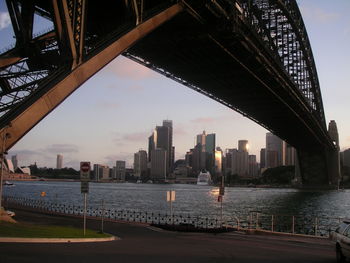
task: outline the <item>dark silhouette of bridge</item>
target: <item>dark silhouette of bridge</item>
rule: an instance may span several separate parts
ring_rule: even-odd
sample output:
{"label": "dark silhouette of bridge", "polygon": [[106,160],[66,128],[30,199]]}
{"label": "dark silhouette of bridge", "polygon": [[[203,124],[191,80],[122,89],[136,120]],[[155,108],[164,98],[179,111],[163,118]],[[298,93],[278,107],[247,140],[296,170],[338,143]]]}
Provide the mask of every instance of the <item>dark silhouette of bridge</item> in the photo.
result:
{"label": "dark silhouette of bridge", "polygon": [[[0,124],[3,149],[8,149],[82,84],[117,56],[121,54],[217,101],[253,120],[286,141],[297,149],[301,175],[304,185],[328,185],[338,183],[337,151],[336,140],[330,137],[327,130],[318,78],[309,40],[301,15],[295,0],[138,0],[109,1],[63,0],[6,0],[16,40],[15,46],[0,54]],[[53,27],[45,33],[33,35],[33,18],[38,15],[45,18]]]}

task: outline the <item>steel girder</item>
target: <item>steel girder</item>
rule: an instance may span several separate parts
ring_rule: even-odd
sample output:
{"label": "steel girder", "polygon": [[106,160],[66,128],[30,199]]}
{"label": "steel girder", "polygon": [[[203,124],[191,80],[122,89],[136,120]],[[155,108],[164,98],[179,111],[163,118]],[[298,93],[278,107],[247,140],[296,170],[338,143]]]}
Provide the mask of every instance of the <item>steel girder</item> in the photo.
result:
{"label": "steel girder", "polygon": [[[2,139],[7,132],[11,135],[6,141],[5,150],[13,145],[42,119],[83,83],[127,48],[158,26],[163,23],[182,10],[181,6],[174,1],[148,1],[143,4],[142,0],[108,2],[105,6],[96,1],[91,1],[87,7],[86,0],[6,0],[7,5],[16,39],[15,45],[0,53],[0,134]],[[45,32],[34,35],[34,15],[39,15],[51,23],[52,27]]]}
{"label": "steel girder", "polygon": [[[41,0],[6,0],[16,38],[15,46],[0,55],[0,128],[6,127],[56,85],[107,47],[148,19],[159,13],[178,1],[138,0],[130,0],[111,2],[106,3],[109,8],[94,1],[76,0],[47,1]],[[284,71],[293,87],[293,93],[300,103],[300,107],[305,108],[305,112],[309,112],[317,122],[316,128],[323,131],[325,141],[327,141],[327,135],[320,88],[310,45],[300,13],[295,0],[212,0],[200,1],[182,0],[181,5],[200,20],[206,12],[221,22],[219,27],[229,28],[233,35],[244,28],[242,34],[253,34],[258,37],[262,45],[279,66],[279,70]],[[33,18],[35,14],[44,17],[53,23],[53,28],[37,36],[33,36]],[[225,102],[225,98],[220,98],[212,95],[210,91],[204,90],[174,75],[174,79],[207,95],[245,115],[238,107]],[[30,125],[15,139],[5,147],[10,147],[59,103]],[[173,74],[154,65],[148,66],[159,72],[169,76]],[[129,57],[140,62],[147,64],[142,58],[138,59],[130,53],[124,53]],[[202,10],[200,15],[196,14],[196,10]],[[210,18],[206,23],[212,27]]]}

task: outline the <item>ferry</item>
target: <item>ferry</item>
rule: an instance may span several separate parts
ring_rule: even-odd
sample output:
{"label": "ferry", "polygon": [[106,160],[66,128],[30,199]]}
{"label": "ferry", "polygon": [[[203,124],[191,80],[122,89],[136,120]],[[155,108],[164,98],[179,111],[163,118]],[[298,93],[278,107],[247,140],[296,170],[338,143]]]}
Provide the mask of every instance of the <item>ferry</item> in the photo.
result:
{"label": "ferry", "polygon": [[207,171],[201,171],[198,176],[197,181],[197,185],[210,185],[211,183],[211,176],[209,172]]}
{"label": "ferry", "polygon": [[14,184],[12,182],[6,181],[2,184],[5,186],[14,186]]}

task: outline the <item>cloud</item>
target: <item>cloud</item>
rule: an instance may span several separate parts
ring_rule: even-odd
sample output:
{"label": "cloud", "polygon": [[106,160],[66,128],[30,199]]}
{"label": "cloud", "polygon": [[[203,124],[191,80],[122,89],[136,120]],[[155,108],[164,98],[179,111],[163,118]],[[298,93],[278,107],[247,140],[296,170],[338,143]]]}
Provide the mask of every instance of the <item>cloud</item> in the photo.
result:
{"label": "cloud", "polygon": [[306,17],[313,21],[317,23],[328,23],[332,22],[336,20],[340,17],[340,14],[331,12],[327,12],[327,11],[322,9],[318,7],[305,6],[301,6],[301,12],[304,18],[305,17]]}
{"label": "cloud", "polygon": [[148,133],[150,132],[136,132],[134,133],[125,133],[127,134],[115,133],[114,136],[114,142],[117,143],[130,142],[143,141],[147,140],[150,134]]}
{"label": "cloud", "polygon": [[106,102],[100,102],[95,104],[97,108],[104,110],[114,110],[119,108],[119,104],[114,102],[110,102],[104,101]]}
{"label": "cloud", "polygon": [[185,128],[184,128],[180,126],[180,127],[177,126],[175,127],[173,132],[174,136],[179,136],[188,135],[188,133]]}
{"label": "cloud", "polygon": [[63,153],[75,153],[79,152],[79,147],[75,145],[71,144],[54,144],[47,146],[44,150],[45,152],[52,153],[58,153],[56,154]]}
{"label": "cloud", "polygon": [[196,123],[211,123],[215,122],[215,119],[210,117],[201,117],[191,120],[191,122]]}
{"label": "cloud", "polygon": [[10,25],[11,23],[10,17],[8,12],[0,12],[0,30],[4,29]]}
{"label": "cloud", "polygon": [[111,73],[121,78],[125,78],[135,80],[140,80],[155,77],[157,77],[157,73],[154,72],[146,67],[139,64],[135,62],[123,57],[119,57],[113,61],[105,68],[107,72]]}

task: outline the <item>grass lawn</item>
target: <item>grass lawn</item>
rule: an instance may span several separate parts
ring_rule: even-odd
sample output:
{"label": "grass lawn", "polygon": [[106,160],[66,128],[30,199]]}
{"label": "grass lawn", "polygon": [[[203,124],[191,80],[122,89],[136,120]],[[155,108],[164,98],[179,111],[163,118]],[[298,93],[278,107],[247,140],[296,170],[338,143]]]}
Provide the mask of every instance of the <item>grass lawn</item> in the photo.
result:
{"label": "grass lawn", "polygon": [[13,237],[36,238],[85,238],[83,237],[90,238],[97,238],[110,237],[111,235],[87,229],[86,230],[86,236],[83,235],[83,229],[76,228],[70,227],[42,225],[35,225],[24,223],[11,223],[0,221],[0,237]]}

